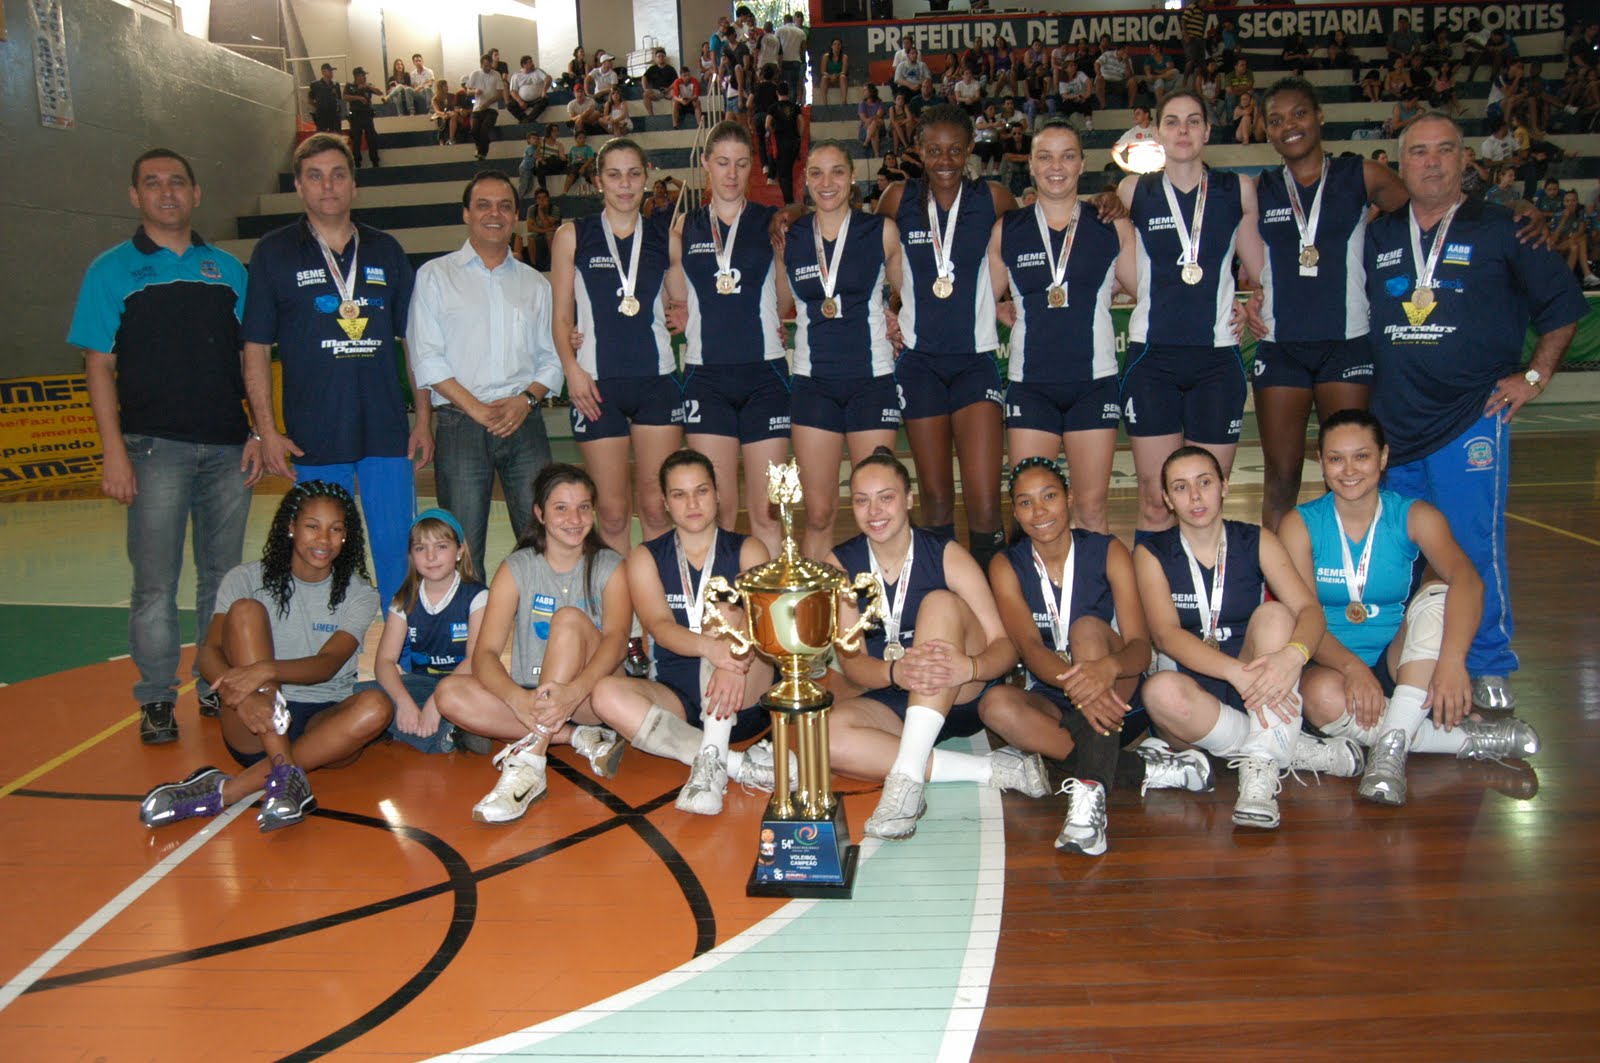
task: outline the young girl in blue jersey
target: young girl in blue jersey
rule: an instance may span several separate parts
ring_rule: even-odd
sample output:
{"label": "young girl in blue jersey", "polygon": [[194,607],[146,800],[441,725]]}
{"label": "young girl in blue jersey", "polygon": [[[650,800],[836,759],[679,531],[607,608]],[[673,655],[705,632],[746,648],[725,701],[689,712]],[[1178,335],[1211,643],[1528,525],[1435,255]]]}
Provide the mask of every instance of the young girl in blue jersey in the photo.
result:
{"label": "young girl in blue jersey", "polygon": [[877,213],[896,222],[903,251],[899,312],[889,318],[890,332],[899,331],[904,347],[895,365],[895,377],[904,400],[905,426],[917,472],[923,526],[934,534],[954,539],[955,492],[951,440],[962,471],[962,492],[972,553],[982,566],[1005,542],[1000,519],[1001,421],[1001,383],[994,354],[999,345],[987,242],[997,217],[1016,207],[1012,194],[998,182],[965,179],[965,167],[974,142],[973,118],[960,107],[944,104],[926,107],[918,121],[917,144],[926,166],[925,177],[892,183],[878,201]]}
{"label": "young girl in blue jersey", "polygon": [[797,218],[788,230],[783,254],[796,320],[791,434],[806,504],[802,550],[813,559],[825,556],[832,542],[841,454],[847,448],[851,462],[860,462],[878,446],[893,447],[902,418],[902,403],[894,378],[893,349],[887,331],[884,285],[897,290],[901,283],[901,250],[898,228],[891,218],[856,211],[852,204],[854,160],[842,146],[827,142],[813,144],[804,171],[814,210]]}
{"label": "young girl in blue jersey", "polygon": [[[1140,698],[1161,735],[1176,747],[1194,747],[1226,759],[1239,771],[1239,792],[1232,819],[1236,825],[1270,829],[1278,825],[1279,772],[1299,767],[1347,777],[1359,773],[1362,762],[1359,746],[1347,739],[1321,740],[1301,732],[1301,674],[1325,629],[1322,611],[1273,531],[1222,517],[1228,486],[1215,455],[1206,448],[1187,446],[1175,450],[1160,469],[1164,501],[1176,518],[1176,527],[1152,534],[1135,549],[1134,563],[1140,595],[1157,649],[1177,667],[1146,678]],[[1262,601],[1267,588],[1275,600]]]}
{"label": "young girl in blue jersey", "polygon": [[[633,607],[653,643],[656,667],[654,680],[612,676],[601,680],[593,695],[594,712],[607,724],[643,751],[685,763],[692,771],[676,802],[679,810],[708,816],[720,813],[728,780],[769,792],[772,788],[772,759],[767,747],[730,752],[730,743],[744,741],[767,727],[767,713],[757,702],[772,683],[772,668],[755,654],[734,655],[732,640],[706,629],[703,610],[724,607],[704,601],[705,581],[717,575],[732,583],[739,573],[771,559],[761,540],[718,528],[719,490],[710,458],[693,450],[681,450],[668,457],[660,471],[661,485],[674,530],[634,548],[628,559],[627,575]],[[723,609],[737,628],[741,621]]]}
{"label": "young girl in blue jersey", "polygon": [[[1043,797],[1048,787],[1040,757],[1009,748],[984,756],[933,748],[940,738],[972,735],[982,728],[976,704],[988,685],[1005,676],[1018,660],[981,569],[961,545],[912,526],[910,474],[886,447],[857,464],[850,479],[851,505],[861,534],[839,545],[825,560],[851,574],[869,571],[878,577],[889,617],[864,636],[860,652],[838,656],[845,678],[866,691],[833,707],[830,739],[831,764],[840,774],[883,782],[883,795],[864,829],[869,836],[892,839],[911,837],[926,808],[923,793],[926,783],[966,781]],[[840,601],[841,630],[859,617],[854,601]]]}
{"label": "young girl in blue jersey", "polygon": [[445,724],[432,697],[442,677],[453,673],[470,674],[472,656],[489,590],[480,582],[458,520],[445,509],[428,509],[418,516],[410,532],[410,562],[407,577],[389,607],[374,664],[375,681],[396,707],[388,734],[424,752],[448,753],[457,745],[453,726]]}
{"label": "young girl in blue jersey", "polygon": [[[1481,615],[1483,584],[1475,568],[1456,542],[1443,515],[1433,505],[1380,489],[1389,454],[1379,421],[1364,410],[1344,410],[1324,419],[1319,435],[1319,456],[1328,494],[1285,515],[1280,536],[1302,578],[1314,587],[1328,624],[1302,682],[1306,719],[1326,734],[1351,738],[1372,751],[1358,792],[1368,800],[1397,807],[1406,800],[1405,763],[1409,752],[1451,753],[1462,759],[1524,758],[1539,752],[1539,737],[1527,722],[1508,717],[1488,724],[1470,716],[1473,695],[1465,659]],[[1432,572],[1428,581],[1417,585],[1423,564]]]}
{"label": "young girl in blue jersey", "polygon": [[791,386],[779,305],[788,302],[787,273],[778,266],[768,231],[775,209],[745,199],[755,150],[748,130],[736,121],[723,121],[712,129],[702,156],[708,191],[705,205],[678,218],[669,242],[672,268],[666,281],[672,321],[685,335],[684,403],[686,443],[710,459],[727,489],[720,494],[719,525],[731,531],[740,512],[739,473],[742,456],[751,533],[775,554],[782,534],[767,496],[767,466],[784,462],[789,448]]}
{"label": "young girl in blue jersey", "polygon": [[1224,475],[1230,469],[1241,428],[1247,388],[1236,340],[1244,317],[1235,305],[1234,256],[1242,261],[1247,281],[1259,277],[1263,265],[1254,184],[1241,174],[1212,172],[1203,160],[1211,129],[1203,99],[1186,89],[1166,96],[1157,109],[1157,136],[1166,154],[1163,172],[1125,178],[1117,189],[1136,230],[1137,300],[1129,325],[1129,346],[1120,397],[1141,493],[1136,542],[1149,532],[1172,525],[1160,479],[1161,463],[1181,444],[1200,445],[1213,452]]}
{"label": "young girl in blue jersey", "polygon": [[1077,191],[1084,159],[1080,134],[1063,119],[1049,119],[1033,135],[1029,164],[1036,194],[1033,205],[1007,214],[995,224],[989,242],[990,275],[997,302],[1009,289],[1011,300],[997,305],[1011,325],[1006,403],[1007,449],[1013,463],[1032,457],[1053,458],[1064,452],[1074,488],[1073,513],[1079,526],[1103,534],[1110,531],[1106,508],[1120,416],[1115,329],[1111,318],[1111,298],[1117,285],[1130,292],[1136,288],[1133,227],[1126,218],[1108,222],[1097,204],[1081,202]]}
{"label": "young girl in blue jersey", "polygon": [[[546,753],[550,744],[567,743],[588,758],[597,775],[613,775],[625,746],[599,722],[590,699],[598,681],[616,671],[625,655],[632,612],[623,560],[597,534],[595,482],[578,466],[552,462],[535,477],[533,519],[515,551],[502,562],[492,581],[469,673],[444,677],[433,695],[442,717],[468,732],[511,744],[493,759],[501,777],[492,791],[472,808],[475,821],[497,824],[514,820],[546,792]],[[512,652],[509,672],[501,659],[509,640]]]}

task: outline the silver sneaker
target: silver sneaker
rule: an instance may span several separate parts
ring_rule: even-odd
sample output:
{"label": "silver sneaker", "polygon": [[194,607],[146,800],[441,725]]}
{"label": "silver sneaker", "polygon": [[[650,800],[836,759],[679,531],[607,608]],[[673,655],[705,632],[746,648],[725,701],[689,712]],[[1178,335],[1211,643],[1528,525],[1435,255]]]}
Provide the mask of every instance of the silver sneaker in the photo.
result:
{"label": "silver sneaker", "polygon": [[1277,764],[1269,758],[1252,756],[1239,758],[1229,762],[1229,766],[1237,770],[1239,791],[1232,816],[1233,824],[1264,829],[1274,829],[1279,826],[1280,818],[1277,796],[1281,789]]}
{"label": "silver sneaker", "polygon": [[1471,679],[1473,705],[1480,709],[1500,711],[1507,711],[1515,708],[1516,701],[1506,676],[1494,675],[1483,675]]}
{"label": "silver sneaker", "polygon": [[1069,802],[1068,814],[1054,843],[1056,850],[1094,856],[1102,855],[1107,849],[1106,829],[1107,817],[1105,788],[1097,782],[1068,778],[1062,784],[1058,793],[1067,795]]}
{"label": "silver sneaker", "polygon": [[[743,753],[740,767],[732,779],[747,790],[771,793],[775,787],[775,775],[773,754],[770,741],[764,740],[747,748]],[[795,778],[797,765],[792,765],[791,779]]]}
{"label": "silver sneaker", "polygon": [[1308,770],[1320,775],[1325,774],[1343,778],[1356,777],[1362,773],[1365,757],[1360,744],[1348,737],[1320,738],[1302,731],[1296,735],[1290,766],[1291,771]]}
{"label": "silver sneaker", "polygon": [[1408,752],[1408,735],[1403,729],[1395,728],[1381,736],[1371,750],[1368,765],[1358,788],[1359,795],[1366,800],[1395,807],[1404,805],[1407,797],[1407,786],[1405,769]]}
{"label": "silver sneaker", "polygon": [[595,775],[602,778],[611,778],[615,776],[627,746],[613,729],[595,725],[579,725],[574,727],[571,740],[574,750],[587,758]]}
{"label": "silver sneaker", "polygon": [[1026,754],[1011,746],[1007,746],[990,753],[992,773],[989,785],[1000,790],[1019,792],[1033,798],[1042,798],[1051,792],[1042,758],[1037,754]]}
{"label": "silver sneaker", "polygon": [[531,735],[508,748],[495,757],[495,763],[500,771],[500,778],[491,792],[473,806],[472,816],[475,821],[486,823],[506,823],[520,818],[531,804],[543,797],[546,792],[546,756],[530,753],[528,749],[535,737]]}
{"label": "silver sneaker", "polygon": [[1200,750],[1173,751],[1165,741],[1157,737],[1149,737],[1132,751],[1145,762],[1145,777],[1140,789],[1141,796],[1151,789],[1180,789],[1192,792],[1209,792],[1215,788],[1214,773],[1209,758]]}
{"label": "silver sneaker", "polygon": [[675,807],[681,811],[699,815],[717,815],[722,811],[724,794],[728,779],[726,769],[714,748],[704,748],[697,755],[691,768],[690,777],[675,801]]}
{"label": "silver sneaker", "polygon": [[195,817],[212,817],[223,811],[222,788],[231,778],[214,767],[207,766],[197,769],[182,781],[157,786],[146,794],[140,804],[140,820],[146,827],[153,828]]}
{"label": "silver sneaker", "polygon": [[880,801],[865,825],[864,831],[867,836],[891,840],[908,838],[915,834],[918,820],[925,814],[927,807],[923,797],[925,782],[912,779],[909,775],[896,772],[889,775],[885,780]]}
{"label": "silver sneaker", "polygon": [[257,817],[259,830],[265,833],[300,823],[308,813],[316,811],[317,804],[304,771],[296,765],[288,763],[278,763],[273,766],[265,784],[266,796]]}
{"label": "silver sneaker", "polygon": [[1509,759],[1526,759],[1538,754],[1542,745],[1539,736],[1533,727],[1525,721],[1514,717],[1489,721],[1467,718],[1458,725],[1468,739],[1467,745],[1457,754],[1458,759],[1489,760],[1502,762]]}

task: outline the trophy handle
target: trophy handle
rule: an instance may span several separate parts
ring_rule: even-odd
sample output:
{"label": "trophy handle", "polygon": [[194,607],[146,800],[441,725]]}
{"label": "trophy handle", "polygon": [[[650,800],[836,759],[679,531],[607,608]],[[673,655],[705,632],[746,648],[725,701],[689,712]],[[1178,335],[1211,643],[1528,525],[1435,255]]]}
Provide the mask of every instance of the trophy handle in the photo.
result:
{"label": "trophy handle", "polygon": [[868,598],[868,604],[862,610],[858,619],[849,629],[835,638],[835,643],[839,649],[853,654],[861,649],[861,635],[868,627],[882,624],[886,618],[887,612],[881,585],[876,577],[869,572],[858,573],[853,582],[840,590],[859,596],[865,594]]}
{"label": "trophy handle", "polygon": [[735,655],[742,656],[752,649],[753,643],[747,634],[728,623],[719,610],[712,608],[714,602],[739,603],[739,594],[723,576],[713,576],[706,584],[704,605],[701,623],[705,633],[712,635],[727,635],[733,642]]}

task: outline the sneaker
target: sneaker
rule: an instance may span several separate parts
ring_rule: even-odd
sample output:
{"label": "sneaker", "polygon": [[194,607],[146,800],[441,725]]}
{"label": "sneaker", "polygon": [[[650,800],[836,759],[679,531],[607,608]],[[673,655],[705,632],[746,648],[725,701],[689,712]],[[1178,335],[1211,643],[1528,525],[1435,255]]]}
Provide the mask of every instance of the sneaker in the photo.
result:
{"label": "sneaker", "polygon": [[1468,738],[1467,744],[1457,753],[1458,759],[1488,760],[1501,761],[1512,759],[1525,760],[1539,753],[1541,746],[1539,735],[1530,724],[1513,716],[1497,720],[1487,721],[1469,718],[1457,725]]}
{"label": "sneaker", "polygon": [[909,838],[915,833],[918,820],[925,814],[927,807],[923,797],[925,782],[912,779],[909,775],[896,772],[889,775],[885,780],[880,801],[864,826],[866,836],[892,840]]}
{"label": "sneaker", "polygon": [[1058,793],[1067,795],[1069,802],[1069,812],[1054,843],[1056,850],[1094,856],[1102,855],[1107,849],[1106,831],[1107,817],[1105,788],[1097,782],[1069,778],[1064,781]]}
{"label": "sneaker", "polygon": [[495,744],[494,740],[457,727],[455,735],[455,747],[470,753],[482,756],[490,755],[494,750]]}
{"label": "sneaker", "polygon": [[199,697],[199,716],[213,718],[219,717],[221,707],[220,696],[217,692],[212,691]]}
{"label": "sneaker", "polygon": [[1359,795],[1366,800],[1394,807],[1405,805],[1407,793],[1405,768],[1408,752],[1408,736],[1404,730],[1395,728],[1382,735],[1372,749],[1367,767],[1358,788]]}
{"label": "sneaker", "polygon": [[1150,789],[1180,789],[1192,792],[1209,792],[1215,788],[1215,778],[1210,759],[1200,750],[1173,751],[1165,741],[1156,737],[1150,737],[1132,751],[1145,762],[1145,777],[1140,791],[1142,796]]}
{"label": "sneaker", "polygon": [[1291,771],[1308,770],[1320,775],[1325,774],[1343,778],[1355,777],[1362,773],[1365,759],[1361,745],[1347,737],[1320,738],[1302,731],[1296,735],[1290,767]]}
{"label": "sneaker", "polygon": [[1515,708],[1515,698],[1509,686],[1507,677],[1496,675],[1485,675],[1472,678],[1473,705],[1479,709],[1492,710],[1510,710]]}
{"label": "sneaker", "polygon": [[174,703],[170,701],[158,701],[140,705],[140,740],[147,745],[174,743],[178,737],[178,727],[174,712]]}
{"label": "sneaker", "polygon": [[222,788],[230,777],[218,769],[207,766],[198,769],[182,781],[160,785],[149,791],[140,804],[140,820],[146,827],[153,828],[166,825],[190,818],[215,816],[223,810]]}
{"label": "sneaker", "polygon": [[1589,290],[1596,288],[1600,288],[1600,276],[1595,276],[1593,273],[1585,275],[1582,279],[1582,285],[1584,289]]}
{"label": "sneaker", "polygon": [[1015,791],[1034,798],[1041,798],[1049,794],[1050,790],[1043,761],[1039,754],[1026,754],[1011,746],[1007,746],[993,752],[990,756],[992,771],[990,786],[1005,791]]}
{"label": "sneaker", "polygon": [[473,806],[472,817],[476,822],[499,823],[511,822],[521,817],[532,803],[543,797],[546,792],[546,757],[527,751],[535,737],[531,735],[497,754],[494,762],[500,772],[500,777],[491,792]]}
{"label": "sneaker", "polygon": [[316,810],[317,804],[304,771],[292,763],[280,762],[273,766],[266,783],[266,797],[257,818],[260,831],[266,833],[299,823],[307,814]]}
{"label": "sneaker", "polygon": [[728,779],[726,769],[719,758],[717,750],[712,748],[703,748],[697,755],[692,766],[689,780],[681,790],[674,804],[680,811],[707,816],[720,814],[723,807],[723,797]]}
{"label": "sneaker", "polygon": [[643,636],[636,636],[629,639],[626,658],[623,665],[626,675],[633,678],[647,678],[650,673],[650,659],[646,652]]}
{"label": "sneaker", "polygon": [[[770,793],[775,789],[775,776],[773,751],[769,740],[762,740],[743,751],[740,766],[732,780],[746,789]],[[797,775],[797,764],[791,762],[791,780]]]}
{"label": "sneaker", "polygon": [[571,739],[572,748],[587,758],[595,775],[602,778],[611,778],[616,775],[620,762],[628,744],[620,740],[616,732],[607,727],[592,725],[579,725],[574,727]]}
{"label": "sneaker", "polygon": [[1269,758],[1252,756],[1235,759],[1228,764],[1238,772],[1239,793],[1232,816],[1233,824],[1272,830],[1278,827],[1280,820],[1277,795],[1282,788],[1276,763]]}

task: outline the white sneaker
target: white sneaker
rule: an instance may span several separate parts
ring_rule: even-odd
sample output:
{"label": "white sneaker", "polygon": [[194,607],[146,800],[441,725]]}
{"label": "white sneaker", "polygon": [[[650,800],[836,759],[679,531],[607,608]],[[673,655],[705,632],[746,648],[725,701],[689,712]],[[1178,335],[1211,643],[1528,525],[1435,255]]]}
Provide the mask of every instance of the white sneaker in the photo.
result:
{"label": "white sneaker", "polygon": [[1280,818],[1277,796],[1281,788],[1277,764],[1269,758],[1250,756],[1230,761],[1229,766],[1238,771],[1239,793],[1232,816],[1233,824],[1272,830],[1279,826]]}
{"label": "white sneaker", "polygon": [[1362,774],[1365,758],[1360,744],[1348,737],[1321,738],[1302,731],[1296,735],[1290,767],[1291,771],[1308,770],[1320,775],[1325,774],[1343,778],[1355,777]]}
{"label": "white sneaker", "polygon": [[[770,793],[775,789],[775,775],[773,754],[770,741],[763,740],[744,750],[740,766],[732,780],[747,789]],[[792,764],[791,779],[797,774],[797,764]]]}
{"label": "white sneaker", "polygon": [[627,746],[613,729],[596,725],[579,725],[574,727],[571,740],[574,750],[587,758],[595,775],[602,778],[611,778],[615,776]]}
{"label": "white sneaker", "polygon": [[1011,746],[1007,746],[990,753],[992,772],[989,785],[1000,790],[1019,792],[1033,798],[1041,798],[1050,793],[1049,785],[1043,761],[1039,754],[1026,754]]}
{"label": "white sneaker", "polygon": [[526,751],[535,738],[531,735],[501,752],[494,760],[500,771],[500,778],[490,793],[473,806],[472,815],[475,821],[486,823],[507,823],[520,818],[531,804],[546,794],[546,757]]}
{"label": "white sneaker", "polygon": [[1408,735],[1403,729],[1395,728],[1382,735],[1372,749],[1367,767],[1358,787],[1358,795],[1366,800],[1394,807],[1404,806],[1407,794],[1406,765],[1408,750]]}
{"label": "white sneaker", "polygon": [[1069,811],[1054,844],[1057,850],[1095,856],[1103,854],[1107,848],[1106,831],[1107,817],[1105,789],[1096,781],[1067,778],[1058,792],[1069,797]]}
{"label": "white sneaker", "polygon": [[1151,736],[1133,750],[1145,763],[1145,777],[1141,789],[1141,796],[1150,789],[1180,789],[1192,792],[1209,792],[1215,788],[1214,772],[1209,758],[1199,750],[1174,751],[1163,739]]}
{"label": "white sneaker", "polygon": [[719,757],[717,749],[705,748],[695,758],[688,781],[681,790],[675,802],[676,809],[689,813],[708,816],[720,814],[728,778],[726,770]]}
{"label": "white sneaker", "polygon": [[1480,709],[1496,711],[1507,711],[1515,708],[1515,698],[1506,676],[1496,675],[1482,675],[1472,679],[1473,705]]}
{"label": "white sneaker", "polygon": [[914,780],[908,775],[896,772],[889,775],[885,780],[880,801],[864,826],[866,836],[892,840],[908,838],[915,833],[918,820],[925,814],[927,806],[923,798],[925,782]]}

